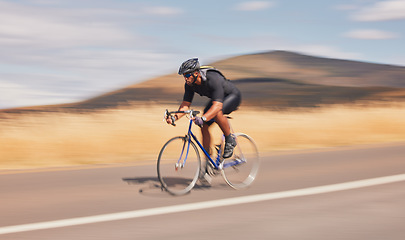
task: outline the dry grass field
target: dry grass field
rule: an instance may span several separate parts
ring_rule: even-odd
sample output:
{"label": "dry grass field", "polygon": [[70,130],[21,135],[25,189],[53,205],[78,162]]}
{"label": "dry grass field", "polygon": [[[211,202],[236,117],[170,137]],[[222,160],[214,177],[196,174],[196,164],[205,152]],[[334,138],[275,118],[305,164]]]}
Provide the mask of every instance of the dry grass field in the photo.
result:
{"label": "dry grass field", "polygon": [[[299,149],[309,149],[364,144],[405,141],[405,67],[315,57],[284,51],[273,51],[233,57],[210,64],[221,70],[241,90],[243,97],[241,109],[233,114],[232,124],[236,131],[245,132],[255,139],[261,153]],[[178,106],[172,105],[182,99],[184,79],[173,73],[136,84],[80,102],[59,105],[41,106],[0,110],[0,169],[66,166],[90,164],[129,163],[140,161],[155,161],[161,147],[170,137],[186,134],[188,121],[182,118],[175,128],[166,124],[162,121],[165,108],[175,110]],[[196,97],[193,102],[194,106],[204,106],[208,100]],[[218,127],[213,128],[215,142],[219,142],[220,134]],[[195,107],[200,110],[204,107]]]}
{"label": "dry grass field", "polygon": [[[126,163],[144,160],[149,161],[155,161],[162,145],[170,138],[177,135],[185,135],[187,128],[187,120],[183,118],[177,122],[177,127],[169,126],[162,121],[165,108],[175,110],[178,106],[172,106],[152,105],[154,106],[140,106],[86,113],[45,113],[11,114],[0,120],[0,169],[65,166],[89,164]],[[405,103],[387,106],[338,106],[300,110],[296,111],[292,110],[279,112],[271,111],[264,111],[244,107],[232,114],[233,118],[232,123],[235,130],[247,133],[255,139],[261,153],[283,150],[323,148],[327,147],[374,143],[405,141]],[[218,127],[213,127],[214,137],[218,142],[220,133]],[[199,132],[196,126],[194,131]]]}

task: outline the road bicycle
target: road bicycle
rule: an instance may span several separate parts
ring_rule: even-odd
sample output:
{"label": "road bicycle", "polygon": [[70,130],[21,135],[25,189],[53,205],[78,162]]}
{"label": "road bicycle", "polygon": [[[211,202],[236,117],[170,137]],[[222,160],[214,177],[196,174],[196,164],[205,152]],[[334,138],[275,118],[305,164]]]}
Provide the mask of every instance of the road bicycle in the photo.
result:
{"label": "road bicycle", "polygon": [[[254,181],[258,173],[260,162],[257,147],[253,139],[244,133],[234,133],[231,126],[231,130],[236,140],[237,144],[231,157],[224,159],[222,156],[225,140],[224,135],[220,144],[215,146],[216,151],[216,155],[215,159],[207,152],[192,131],[193,122],[192,118],[196,117],[201,112],[192,110],[182,111],[170,111],[166,110],[164,118],[170,117],[174,119],[172,114],[179,113],[186,113],[189,119],[188,133],[184,136],[173,137],[165,143],[160,151],[157,162],[157,171],[159,180],[163,189],[173,195],[183,195],[189,193],[196,184],[199,179],[207,176],[212,177],[221,174],[227,184],[234,189],[246,188]],[[198,147],[207,161],[202,163]]]}

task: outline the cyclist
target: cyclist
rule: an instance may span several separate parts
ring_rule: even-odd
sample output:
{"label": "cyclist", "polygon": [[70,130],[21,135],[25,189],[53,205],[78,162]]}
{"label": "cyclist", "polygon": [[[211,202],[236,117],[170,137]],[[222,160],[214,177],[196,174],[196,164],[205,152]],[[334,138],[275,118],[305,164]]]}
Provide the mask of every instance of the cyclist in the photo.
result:
{"label": "cyclist", "polygon": [[[203,142],[203,146],[210,155],[211,153],[211,137],[209,132],[209,128],[214,121],[217,123],[224,134],[225,138],[225,146],[223,156],[223,158],[228,158],[232,156],[234,147],[236,146],[236,141],[234,137],[231,133],[230,126],[227,119],[223,114],[229,114],[237,109],[241,102],[241,93],[220,71],[212,67],[204,66],[200,67],[198,58],[194,58],[184,61],[179,69],[178,74],[183,76],[185,80],[185,90],[182,103],[179,108],[179,111],[187,111],[190,107],[195,93],[210,98],[210,100],[204,110],[203,116],[193,118],[194,123],[201,127]],[[186,114],[182,114],[178,113],[173,117],[177,120]],[[172,118],[167,118],[166,120],[168,124],[172,123]]]}

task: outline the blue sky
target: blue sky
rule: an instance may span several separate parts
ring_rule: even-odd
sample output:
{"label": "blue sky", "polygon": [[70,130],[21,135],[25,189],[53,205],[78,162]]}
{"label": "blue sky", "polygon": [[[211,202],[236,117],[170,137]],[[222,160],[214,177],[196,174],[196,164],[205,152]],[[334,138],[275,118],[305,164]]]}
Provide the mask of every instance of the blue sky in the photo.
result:
{"label": "blue sky", "polygon": [[176,72],[182,61],[192,57],[199,57],[202,64],[237,55],[276,50],[284,50],[319,56],[405,66],[405,0],[309,0],[237,1],[225,0],[219,1],[145,0],[0,0],[0,108],[73,102],[91,97],[160,75]]}

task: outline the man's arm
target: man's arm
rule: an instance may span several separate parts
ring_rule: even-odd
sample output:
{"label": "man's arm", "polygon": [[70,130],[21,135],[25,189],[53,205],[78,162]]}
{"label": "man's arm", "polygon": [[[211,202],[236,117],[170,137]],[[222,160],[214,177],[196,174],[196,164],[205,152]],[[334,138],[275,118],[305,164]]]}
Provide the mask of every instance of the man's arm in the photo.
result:
{"label": "man's arm", "polygon": [[223,103],[218,101],[213,101],[212,106],[210,108],[203,116],[205,116],[207,120],[208,121],[216,117],[219,112],[222,111]]}
{"label": "man's arm", "polygon": [[[190,106],[191,106],[191,102],[183,101],[180,106],[178,110],[179,111],[184,111],[189,110]],[[175,114],[175,116],[176,120],[184,116],[186,114],[182,113],[179,113]]]}
{"label": "man's arm", "polygon": [[[184,111],[188,110],[191,104],[190,102],[184,101],[183,101],[178,110],[179,111]],[[185,115],[184,113],[176,113],[174,116],[175,120],[177,120]],[[168,117],[167,116],[166,121],[168,124],[172,124],[172,118]]]}

